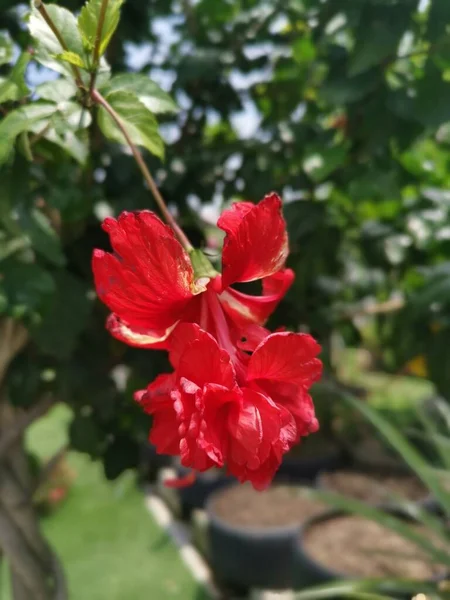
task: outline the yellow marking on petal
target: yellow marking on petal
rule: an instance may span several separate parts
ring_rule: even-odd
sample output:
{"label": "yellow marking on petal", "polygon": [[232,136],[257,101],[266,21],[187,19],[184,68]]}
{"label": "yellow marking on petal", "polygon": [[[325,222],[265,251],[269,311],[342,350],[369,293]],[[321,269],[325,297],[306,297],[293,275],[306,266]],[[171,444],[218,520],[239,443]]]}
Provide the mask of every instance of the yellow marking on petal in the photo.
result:
{"label": "yellow marking on petal", "polygon": [[210,281],[210,277],[201,277],[194,282],[191,287],[191,292],[195,295],[197,295],[203,293],[207,290],[207,286]]}
{"label": "yellow marking on petal", "polygon": [[166,330],[162,336],[156,336],[154,335],[137,333],[122,323],[117,326],[112,330],[116,329],[125,338],[131,342],[139,345],[143,345],[154,344],[166,340],[178,324],[180,322],[178,321],[168,328]]}

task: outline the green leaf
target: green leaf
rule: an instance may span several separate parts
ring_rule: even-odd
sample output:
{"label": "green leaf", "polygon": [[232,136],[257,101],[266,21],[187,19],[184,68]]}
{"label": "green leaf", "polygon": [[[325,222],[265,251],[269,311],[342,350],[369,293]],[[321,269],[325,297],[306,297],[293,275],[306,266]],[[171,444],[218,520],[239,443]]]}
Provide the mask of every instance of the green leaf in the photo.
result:
{"label": "green leaf", "polygon": [[43,213],[36,209],[31,210],[24,208],[18,211],[18,219],[23,229],[24,233],[28,236],[35,251],[54,264],[61,266],[65,264],[65,257],[62,251],[59,237],[57,236],[48,219]]}
{"label": "green leaf", "polygon": [[27,132],[22,132],[18,137],[18,148],[23,154],[29,162],[33,162],[33,156],[29,138]]}
{"label": "green leaf", "polygon": [[318,151],[309,153],[305,158],[303,162],[303,167],[305,171],[312,180],[317,183],[322,181],[328,177],[333,172],[345,162],[348,151],[346,145],[328,148],[318,149]]}
{"label": "green leaf", "polygon": [[72,355],[79,337],[84,329],[92,308],[92,303],[87,296],[88,288],[86,283],[67,272],[62,271],[55,274],[56,290],[51,302],[45,308],[39,328],[34,332],[33,337],[43,352],[57,358],[67,359]]}
{"label": "green leaf", "polygon": [[68,100],[75,96],[77,92],[76,85],[70,80],[64,78],[60,78],[55,81],[46,82],[37,86],[35,91],[38,97],[44,100],[51,101],[57,103]]}
{"label": "green leaf", "polygon": [[[109,94],[106,98],[121,120],[131,139],[136,145],[143,146],[158,157],[163,158],[164,154],[164,145],[159,133],[157,121],[144,105],[132,93],[119,91]],[[122,133],[108,112],[102,107],[99,108],[98,123],[100,128],[107,138],[120,143],[126,146],[127,143]]]}
{"label": "green leaf", "polygon": [[24,80],[26,69],[30,60],[31,56],[29,52],[23,52],[20,56],[13,68],[8,78],[0,84],[0,104],[9,101],[16,101],[28,95],[29,93],[29,89]]}
{"label": "green leaf", "polygon": [[9,80],[14,82],[17,86],[19,95],[17,99],[19,99],[29,94],[29,89],[24,80],[28,64],[31,60],[31,56],[30,52],[26,51],[21,53],[10,74]]}
{"label": "green leaf", "polygon": [[44,103],[34,103],[10,112],[0,123],[0,165],[8,159],[13,149],[16,137],[21,133],[25,131],[29,131],[35,124],[44,122],[52,116],[55,112],[56,108],[54,104]]}
{"label": "green leaf", "polygon": [[82,133],[77,135],[72,131],[68,130],[61,133],[52,128],[46,132],[43,138],[48,141],[64,150],[67,154],[76,160],[79,164],[83,166],[86,164],[89,154],[89,140],[87,136]]}
{"label": "green leaf", "polygon": [[146,76],[142,74],[127,73],[115,76],[111,79],[106,88],[104,93],[108,94],[119,91],[132,92],[152,113],[173,113],[178,112],[178,108],[172,98],[155,83]]}
{"label": "green leaf", "polygon": [[0,65],[10,63],[13,59],[13,43],[9,34],[7,31],[0,31]]}
{"label": "green leaf", "polygon": [[26,264],[10,258],[0,263],[0,277],[4,294],[6,297],[8,305],[8,313],[13,314],[18,307],[22,307],[22,314],[32,313],[40,310],[54,291],[55,287],[54,281],[50,274],[41,267],[35,264]]}
{"label": "green leaf", "polygon": [[[68,51],[83,57],[84,51],[81,36],[78,30],[76,18],[70,11],[55,4],[46,4],[46,11],[60,33],[64,41]],[[51,55],[57,55],[64,51],[64,49],[37,9],[33,6],[28,22],[28,26],[31,36],[35,39],[38,46],[42,48]]]}
{"label": "green leaf", "polygon": [[310,37],[303,35],[296,40],[293,45],[292,48],[293,57],[296,62],[302,65],[309,62],[313,61],[316,57],[317,52],[314,44]]}
{"label": "green leaf", "polygon": [[[88,51],[92,51],[95,47],[98,26],[103,0],[89,0],[82,9],[78,19],[78,26],[83,42],[84,46]],[[118,25],[120,17],[120,8],[125,0],[108,0],[100,38],[99,52],[100,56],[104,53]]]}
{"label": "green leaf", "polygon": [[100,449],[100,445],[103,436],[101,431],[92,418],[80,415],[77,415],[69,426],[69,431],[71,446],[75,450],[89,454],[92,456],[96,456]]}
{"label": "green leaf", "polygon": [[65,51],[54,56],[61,60],[78,67],[85,69],[88,69],[84,62],[83,58],[79,55],[73,52],[69,51]]}
{"label": "green leaf", "polygon": [[409,23],[410,7],[398,5],[389,6],[378,6],[368,3],[362,11],[361,22],[365,24],[356,30],[356,39],[348,72],[350,76],[358,75],[380,64],[385,60],[396,57],[397,47]]}

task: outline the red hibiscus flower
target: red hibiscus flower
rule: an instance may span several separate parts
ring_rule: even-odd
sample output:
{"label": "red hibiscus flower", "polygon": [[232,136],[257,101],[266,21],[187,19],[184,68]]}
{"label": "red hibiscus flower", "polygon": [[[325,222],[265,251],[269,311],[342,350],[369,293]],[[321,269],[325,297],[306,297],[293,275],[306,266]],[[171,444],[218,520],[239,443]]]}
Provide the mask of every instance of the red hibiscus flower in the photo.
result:
{"label": "red hibiscus flower", "polygon": [[310,335],[284,332],[271,334],[261,328],[249,328],[247,340],[236,349],[232,358],[211,335],[192,324],[181,324],[171,337],[170,359],[175,371],[169,375],[161,375],[145,390],[136,394],[136,400],[154,417],[150,438],[160,453],[179,454],[183,465],[201,471],[226,465],[228,472],[241,481],[250,481],[256,489],[263,489],[270,483],[281,462],[282,457],[301,437],[319,429],[312,402],[307,390],[320,377],[322,364],[316,357],[321,348]]}
{"label": "red hibiscus flower", "polygon": [[[234,343],[240,329],[250,324],[263,325],[293,282],[293,271],[284,267],[289,248],[285,222],[281,212],[281,199],[275,194],[269,194],[257,206],[246,202],[236,203],[221,215],[217,226],[226,232],[222,257],[222,275],[218,274],[198,251],[188,254],[175,237],[173,231],[152,212],[122,213],[117,220],[108,217],[103,224],[103,229],[108,232],[114,254],[95,249],[92,264],[98,297],[113,311],[106,323],[111,334],[130,345],[151,348],[170,348],[169,337],[180,322],[197,323],[206,331],[212,334],[230,354],[234,353]],[[232,288],[231,284],[252,281],[262,279],[262,295],[257,297],[247,295]]]}

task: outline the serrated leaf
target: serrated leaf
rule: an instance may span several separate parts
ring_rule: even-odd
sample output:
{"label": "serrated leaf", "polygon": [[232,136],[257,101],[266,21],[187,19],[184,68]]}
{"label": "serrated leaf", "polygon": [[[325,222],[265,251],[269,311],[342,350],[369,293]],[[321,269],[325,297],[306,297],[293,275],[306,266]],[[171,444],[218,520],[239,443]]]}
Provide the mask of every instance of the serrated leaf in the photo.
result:
{"label": "serrated leaf", "polygon": [[86,164],[89,153],[89,145],[87,135],[82,138],[71,131],[67,131],[63,133],[59,133],[54,129],[50,129],[43,137],[45,139],[61,148],[70,156],[76,160],[79,164],[83,166]]}
{"label": "serrated leaf", "polygon": [[[75,17],[70,11],[55,4],[46,4],[46,11],[60,33],[66,45],[68,51],[83,56],[84,52],[81,36],[77,26],[77,21]],[[47,52],[52,55],[57,55],[64,51],[60,43],[55,35],[43,18],[37,9],[33,6],[28,22],[28,28],[32,37],[36,40],[37,44]]]}
{"label": "serrated leaf", "polygon": [[29,138],[27,132],[22,132],[18,138],[18,147],[19,151],[21,151],[28,161],[33,162],[33,156]]}
{"label": "serrated leaf", "polygon": [[65,51],[54,56],[58,59],[67,62],[72,65],[85,69],[88,69],[82,57],[74,52],[69,51]]}
{"label": "serrated leaf", "polygon": [[[102,0],[89,0],[82,9],[78,19],[78,26],[83,42],[85,48],[89,51],[93,50],[96,42],[97,30],[102,7]],[[104,53],[118,25],[120,17],[120,8],[125,0],[108,0],[107,5],[100,37],[99,53],[100,57]]]}
{"label": "serrated leaf", "polygon": [[[108,95],[107,100],[110,104],[121,120],[131,139],[136,145],[143,146],[158,157],[163,158],[164,154],[164,145],[158,130],[158,125],[156,119],[136,96],[130,93],[118,91]],[[109,139],[120,143],[126,146],[127,143],[122,133],[110,115],[103,107],[99,107],[98,123],[104,135]]]}
{"label": "serrated leaf", "polygon": [[152,113],[173,113],[178,112],[178,108],[172,98],[153,81],[143,74],[125,73],[113,77],[107,86],[105,93],[109,94],[117,91],[132,92]]}
{"label": "serrated leaf", "polygon": [[29,93],[29,89],[25,82],[25,72],[31,57],[30,52],[23,52],[20,56],[13,68],[8,78],[4,82],[0,83],[0,104],[9,101],[16,101],[28,95]]}
{"label": "serrated leaf", "polygon": [[13,58],[13,43],[9,34],[7,31],[0,31],[0,65],[6,64],[11,62]]}
{"label": "serrated leaf", "polygon": [[65,78],[61,78],[54,81],[45,82],[36,87],[36,95],[43,100],[52,101],[56,103],[68,100],[76,95],[77,90],[76,86],[72,81]]}
{"label": "serrated leaf", "polygon": [[41,123],[52,116],[55,112],[56,108],[54,104],[44,103],[34,103],[10,112],[0,123],[0,165],[7,160],[14,146],[15,140],[18,135],[25,131],[29,131],[37,123]]}
{"label": "serrated leaf", "polygon": [[69,129],[72,131],[76,131],[80,129],[84,129],[90,126],[92,119],[90,112],[76,102],[70,101],[64,101],[57,104],[58,112],[52,117],[52,123],[55,129],[58,133],[62,134]]}

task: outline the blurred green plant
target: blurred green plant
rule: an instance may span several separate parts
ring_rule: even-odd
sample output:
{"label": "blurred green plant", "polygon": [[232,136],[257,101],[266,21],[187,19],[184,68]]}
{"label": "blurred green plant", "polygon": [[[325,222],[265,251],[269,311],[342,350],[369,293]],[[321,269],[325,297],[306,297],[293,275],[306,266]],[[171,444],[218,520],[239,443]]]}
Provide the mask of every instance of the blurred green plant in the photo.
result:
{"label": "blurred green plant", "polygon": [[[435,399],[432,406],[422,407],[419,411],[419,416],[426,434],[420,433],[433,448],[437,459],[432,462],[420,453],[404,434],[377,410],[351,396],[345,396],[345,401],[355,410],[360,412],[394,450],[414,474],[422,481],[429,493],[428,501],[434,503],[432,508],[408,501],[396,495],[392,499],[392,503],[402,516],[398,516],[394,513],[333,492],[320,490],[311,490],[310,494],[343,513],[358,515],[374,521],[383,527],[392,530],[418,547],[423,555],[429,559],[430,563],[444,566],[446,571],[450,574],[450,531],[447,524],[450,514],[450,410],[448,404],[440,399]],[[316,591],[305,591],[296,596],[296,600],[341,597],[350,592],[350,597],[361,597],[353,594],[369,594],[378,590],[389,590],[394,595],[400,593],[404,594],[418,592],[418,581],[386,580],[363,580],[318,587]],[[420,591],[440,600],[444,600],[450,596],[442,582],[420,582]],[[419,523],[425,530],[420,532],[414,526]]]}

